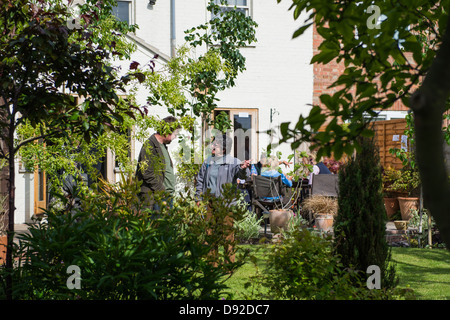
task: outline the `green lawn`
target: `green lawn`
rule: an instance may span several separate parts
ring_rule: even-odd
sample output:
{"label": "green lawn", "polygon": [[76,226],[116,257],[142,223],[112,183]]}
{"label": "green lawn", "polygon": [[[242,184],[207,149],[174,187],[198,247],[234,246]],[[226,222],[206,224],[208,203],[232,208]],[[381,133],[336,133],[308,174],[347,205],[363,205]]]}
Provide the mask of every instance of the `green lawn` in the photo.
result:
{"label": "green lawn", "polygon": [[392,253],[393,259],[397,264],[397,273],[400,280],[399,287],[403,288],[408,286],[415,291],[418,299],[435,300],[446,300],[450,299],[450,251],[442,249],[427,249],[405,248],[393,248]]}
{"label": "green lawn", "polygon": [[[409,288],[415,291],[417,299],[432,300],[446,300],[450,299],[450,251],[442,249],[423,249],[394,247],[392,250],[392,258],[397,264],[397,274],[400,280],[398,288]],[[226,283],[230,288],[229,292],[233,293],[233,299],[242,299],[251,298],[251,293],[250,289],[243,287],[248,283],[252,276],[256,274],[256,270],[253,262],[247,261]],[[256,258],[256,263],[261,272],[264,264],[264,257],[268,247],[264,245],[243,245],[242,248],[251,250]]]}

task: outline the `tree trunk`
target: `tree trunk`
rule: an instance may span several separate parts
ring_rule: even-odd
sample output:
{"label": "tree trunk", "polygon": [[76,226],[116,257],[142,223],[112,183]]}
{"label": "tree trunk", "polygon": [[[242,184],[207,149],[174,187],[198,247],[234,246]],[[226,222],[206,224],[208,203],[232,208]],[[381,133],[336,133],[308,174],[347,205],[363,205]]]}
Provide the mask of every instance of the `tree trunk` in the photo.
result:
{"label": "tree trunk", "polygon": [[15,159],[14,144],[15,122],[13,118],[9,120],[9,131],[8,133],[9,141],[7,141],[8,151],[9,174],[8,181],[8,221],[7,240],[6,263],[7,276],[6,277],[6,296],[7,300],[12,300],[12,291],[13,285],[12,281],[13,259],[13,252],[14,233],[15,196]]}
{"label": "tree trunk", "polygon": [[6,295],[8,300],[12,300],[12,279],[11,272],[13,268],[13,255],[12,255],[14,236],[14,224],[15,202],[15,169],[14,156],[11,152],[11,148],[10,147],[9,166],[9,179],[8,190],[9,196],[8,225],[7,240],[6,263],[6,267],[8,274],[6,280]]}
{"label": "tree trunk", "polygon": [[[446,170],[444,159],[443,116],[446,109],[446,103],[450,93],[450,35],[449,30],[447,27],[442,44],[420,88],[412,96],[410,106],[414,113],[416,138],[416,155],[417,163],[419,168],[423,191],[424,206],[428,209],[435,220],[438,228],[448,250],[450,250],[450,189],[449,174]],[[450,15],[448,25],[450,28]]]}

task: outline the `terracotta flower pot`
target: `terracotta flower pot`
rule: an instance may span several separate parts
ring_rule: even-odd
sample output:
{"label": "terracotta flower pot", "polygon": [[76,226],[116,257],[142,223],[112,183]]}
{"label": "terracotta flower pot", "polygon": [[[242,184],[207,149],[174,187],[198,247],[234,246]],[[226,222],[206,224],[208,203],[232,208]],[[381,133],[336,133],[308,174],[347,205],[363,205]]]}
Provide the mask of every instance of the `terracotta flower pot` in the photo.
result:
{"label": "terracotta flower pot", "polygon": [[402,220],[404,220],[408,221],[411,217],[411,209],[416,210],[418,210],[419,206],[419,198],[415,197],[414,198],[410,197],[398,197]]}
{"label": "terracotta flower pot", "polygon": [[385,197],[384,200],[385,208],[387,216],[388,220],[389,219],[400,209],[399,204],[399,202],[397,198]]}
{"label": "terracotta flower pot", "polygon": [[397,230],[405,230],[407,229],[408,221],[398,220],[397,220],[393,222],[395,223],[394,224]]}
{"label": "terracotta flower pot", "polygon": [[333,226],[334,222],[334,216],[331,214],[316,214],[315,217],[315,224],[318,229],[324,231],[324,232],[328,232],[332,231]]}
{"label": "terracotta flower pot", "polygon": [[294,216],[293,215],[293,211],[291,210],[286,209],[283,209],[279,210],[270,210],[269,220],[270,228],[272,233],[278,233],[282,230],[285,230],[288,224],[289,219]]}

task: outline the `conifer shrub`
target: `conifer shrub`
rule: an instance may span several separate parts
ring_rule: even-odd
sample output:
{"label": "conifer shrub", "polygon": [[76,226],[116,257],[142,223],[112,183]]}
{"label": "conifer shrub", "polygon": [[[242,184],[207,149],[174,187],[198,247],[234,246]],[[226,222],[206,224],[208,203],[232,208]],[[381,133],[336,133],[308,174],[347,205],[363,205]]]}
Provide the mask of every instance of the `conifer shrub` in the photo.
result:
{"label": "conifer shrub", "polygon": [[338,212],[335,220],[334,229],[335,238],[334,250],[341,258],[341,262],[347,267],[352,266],[364,274],[369,266],[374,265],[379,266],[381,273],[381,288],[394,288],[398,281],[395,274],[395,266],[391,261],[391,251],[386,240],[386,215],[383,201],[382,184],[382,172],[379,159],[379,153],[372,139],[365,138],[359,140],[362,149],[354,156],[340,169],[339,176]]}

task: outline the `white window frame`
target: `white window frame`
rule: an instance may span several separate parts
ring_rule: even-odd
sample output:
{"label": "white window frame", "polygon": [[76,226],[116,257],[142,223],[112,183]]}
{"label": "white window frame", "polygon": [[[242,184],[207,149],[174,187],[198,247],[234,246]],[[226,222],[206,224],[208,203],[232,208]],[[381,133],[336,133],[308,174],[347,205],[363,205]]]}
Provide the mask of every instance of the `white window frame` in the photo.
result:
{"label": "white window frame", "polygon": [[128,24],[131,25],[135,24],[135,0],[117,0],[117,3],[124,2],[130,3],[129,4],[128,20]]}
{"label": "white window frame", "polygon": [[[390,120],[401,119],[405,118],[408,113],[408,111],[394,110],[385,110],[381,111],[374,111],[378,113],[376,117],[372,120],[375,121]],[[366,118],[370,118],[370,117],[367,113],[363,115]]]}
{"label": "white window frame", "polygon": [[[114,154],[111,149],[107,148],[105,155],[104,163],[106,167],[106,177],[103,177],[109,182],[113,183],[117,181],[120,176],[117,176],[117,174],[122,172],[120,168],[116,166],[116,158]],[[130,149],[128,150],[130,159],[134,159],[135,153],[135,145],[134,132],[135,128],[133,126],[130,130]],[[73,96],[75,99],[75,104],[78,105],[82,104],[85,100],[85,97],[81,97],[77,95],[73,94]],[[120,95],[121,97],[125,97],[124,95]]]}
{"label": "white window frame", "polygon": [[[253,4],[253,0],[245,0],[247,1],[247,5],[243,6],[240,6],[232,4],[225,5],[221,4],[221,0],[215,0],[215,3],[221,7],[222,8],[232,8],[241,9],[245,10],[247,16],[253,17],[253,10],[252,12]],[[226,0],[229,1],[233,2],[236,0]]]}
{"label": "white window frame", "polygon": [[[214,112],[224,111],[228,112],[229,118],[234,126],[234,115],[242,115],[246,114],[251,116],[251,123],[252,129],[251,129],[250,152],[251,152],[250,157],[254,163],[259,162],[259,117],[259,108],[245,108],[219,107],[214,110],[212,116],[214,119]],[[230,154],[234,157],[238,157],[241,161],[244,160],[250,160],[248,159],[242,159],[243,155],[239,149],[237,152],[239,154],[235,154],[235,129],[233,125],[232,129],[233,131],[232,140],[233,140]],[[212,126],[210,127],[205,126],[204,129],[212,129]],[[245,139],[246,135],[239,137]],[[205,137],[206,140],[211,137]]]}

